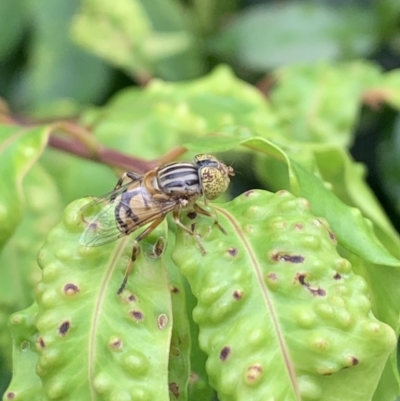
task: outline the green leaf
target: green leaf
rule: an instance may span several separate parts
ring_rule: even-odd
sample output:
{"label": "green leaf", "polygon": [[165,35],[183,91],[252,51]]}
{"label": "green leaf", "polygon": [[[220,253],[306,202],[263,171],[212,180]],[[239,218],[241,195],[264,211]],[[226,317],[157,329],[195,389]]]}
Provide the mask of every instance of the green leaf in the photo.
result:
{"label": "green leaf", "polygon": [[123,274],[130,260],[132,252],[132,238],[127,237],[121,241],[99,247],[90,248],[79,244],[81,234],[86,225],[82,208],[89,200],[78,200],[68,206],[59,225],[52,230],[37,259],[43,271],[43,279],[38,285],[37,303],[39,308],[36,320],[39,356],[36,372],[40,376],[45,397],[52,399],[72,398],[76,400],[85,400],[97,397],[108,399],[147,399],[168,400],[168,360],[172,326],[172,312],[170,291],[164,258],[156,256],[164,247],[155,244],[161,236],[166,239],[165,225],[161,226],[141,243],[141,252],[136,261],[125,290],[118,296],[117,291],[122,282]]}
{"label": "green leaf", "polygon": [[[49,3],[45,0],[36,0],[31,3],[31,14],[34,18],[33,22],[35,31],[33,36],[29,55],[30,61],[24,74],[24,84],[17,93],[22,104],[26,105],[38,115],[49,115],[49,110],[64,115],[72,112],[76,113],[76,104],[97,101],[105,92],[110,76],[110,71],[102,61],[84,52],[75,45],[69,37],[69,29],[73,15],[79,5],[80,0],[73,0],[65,2],[61,0],[55,0]],[[74,103],[70,102],[65,99],[74,99]]]}
{"label": "green leaf", "polygon": [[158,1],[145,2],[137,0],[115,0],[112,5],[98,0],[85,0],[75,19],[73,27],[73,34],[76,41],[113,65],[122,68],[130,75],[135,75],[145,80],[152,75],[158,75],[168,79],[176,79],[191,78],[204,72],[199,54],[195,47],[195,39],[189,29],[190,24],[186,22],[186,14],[178,2],[170,1],[156,2]]}
{"label": "green leaf", "polygon": [[22,181],[25,175],[36,161],[41,154],[47,143],[49,133],[49,129],[45,127],[23,128],[15,126],[0,125],[0,153],[1,157],[0,170],[0,175],[2,178],[0,194],[0,222],[2,228],[0,234],[0,249],[13,233],[22,219],[23,209],[23,198]]}
{"label": "green leaf", "polygon": [[[356,274],[360,274],[367,282],[372,290],[371,293],[371,302],[374,313],[383,321],[395,329],[397,334],[399,331],[399,316],[400,294],[398,290],[398,270],[391,267],[371,264],[364,261],[355,255],[347,251],[341,250],[341,254],[350,260]],[[400,393],[400,383],[398,366],[396,353],[393,353],[387,362],[384,370],[376,393],[373,400],[394,400]]]}
{"label": "green leaf", "polygon": [[55,149],[47,148],[40,161],[46,168],[52,176],[56,183],[59,191],[62,197],[64,207],[70,202],[78,198],[88,196],[99,196],[109,191],[116,183],[118,179],[118,175],[107,166],[103,164],[94,162],[90,160],[80,159],[71,154],[63,153]]}
{"label": "green leaf", "polygon": [[13,314],[10,319],[10,327],[13,339],[13,378],[8,388],[3,397],[4,401],[12,399],[21,400],[27,400],[38,401],[43,399],[40,378],[34,373],[38,357],[36,348],[37,334],[36,328],[34,322],[37,312],[37,304],[35,303],[27,309]]}
{"label": "green leaf", "polygon": [[24,1],[4,0],[0,2],[0,25],[1,29],[0,42],[0,59],[4,60],[21,37],[25,23],[25,9],[26,4]]}
{"label": "green leaf", "polygon": [[266,69],[298,62],[314,62],[322,59],[330,60],[345,56],[352,57],[370,52],[375,44],[376,38],[372,27],[377,23],[374,13],[360,8],[350,7],[333,8],[325,4],[318,4],[310,2],[301,3],[293,1],[283,4],[263,4],[247,8],[239,14],[231,22],[211,44],[211,50],[254,70],[264,71]]}
{"label": "green leaf", "polygon": [[355,62],[332,65],[324,62],[309,66],[299,65],[290,66],[278,70],[274,74],[279,83],[271,92],[272,111],[277,117],[282,138],[290,141],[334,144],[342,146],[348,146],[353,142],[354,131],[359,119],[359,111],[361,107],[361,97],[365,89],[375,85],[382,80],[382,74],[379,68],[373,64],[364,62]]}
{"label": "green leaf", "polygon": [[379,144],[377,151],[377,163],[380,174],[382,178],[382,186],[389,201],[392,205],[398,216],[400,216],[400,179],[399,175],[400,167],[400,160],[398,156],[400,151],[400,117],[397,116],[392,132],[384,137]]}
{"label": "green leaf", "polygon": [[[361,257],[365,260],[377,264],[400,267],[400,261],[390,254],[376,237],[371,222],[362,217],[360,210],[348,206],[344,203],[327,188],[321,179],[295,160],[299,147],[279,146],[268,140],[260,137],[252,136],[249,130],[238,128],[230,128],[220,131],[218,140],[214,144],[213,151],[226,150],[228,146],[233,147],[240,145],[274,159],[286,169],[287,181],[290,189],[295,195],[305,197],[310,203],[314,214],[325,218],[329,223],[340,244]],[[261,170],[257,174],[273,181],[273,177],[268,170]],[[195,141],[186,145],[192,150],[199,149],[200,141]],[[312,148],[307,151],[311,152]]]}
{"label": "green leaf", "polygon": [[354,162],[346,151],[339,147],[327,146],[323,147],[313,147],[313,150],[318,168],[323,180],[331,185],[331,190],[344,202],[350,206],[356,206],[368,218],[374,223],[374,230],[376,235],[389,251],[400,260],[400,239],[376,197],[366,183],[365,178],[365,168],[360,164]]}
{"label": "green leaf", "polygon": [[[26,197],[26,202],[23,209],[24,213],[22,221],[16,230],[12,238],[6,244],[0,256],[0,301],[0,320],[7,321],[11,313],[26,307],[33,302],[35,285],[40,280],[40,272],[36,260],[38,251],[48,232],[60,217],[60,200],[54,184],[50,178],[37,163],[29,172],[24,180],[24,193]],[[8,330],[1,330],[0,337],[0,350],[5,362],[11,361],[11,338]],[[7,367],[11,374],[11,363]],[[4,366],[4,374],[6,370]]]}
{"label": "green leaf", "polygon": [[199,218],[189,221],[196,224],[196,232],[207,252],[203,256],[193,238],[184,232],[179,232],[173,258],[189,281],[198,303],[193,315],[200,328],[200,345],[208,353],[207,370],[212,384],[221,400],[264,400],[266,394],[275,399],[296,400],[304,399],[339,400],[349,399],[353,401],[370,400],[376,388],[388,357],[395,347],[396,337],[392,328],[374,318],[371,312],[368,287],[364,279],[353,273],[350,263],[339,255],[336,249],[336,242],[326,221],[311,214],[309,203],[284,191],[273,194],[262,191],[249,191],[226,205],[215,207],[219,222],[229,235],[210,227],[211,219]]}
{"label": "green leaf", "polygon": [[172,304],[173,323],[169,359],[169,375],[168,379],[170,395],[170,400],[177,399],[184,401],[188,400],[188,384],[191,372],[190,360],[191,346],[191,336],[189,323],[187,313],[188,313],[185,299],[186,293],[183,279],[177,267],[171,260],[171,253],[174,246],[174,236],[169,234],[169,243],[164,256],[167,261],[168,277],[170,288]]}
{"label": "green leaf", "polygon": [[[249,85],[235,77],[230,69],[224,66],[215,69],[212,73],[205,77],[197,80],[181,83],[171,83],[154,80],[144,89],[130,88],[116,95],[105,107],[88,110],[81,120],[92,127],[98,139],[105,144],[123,151],[131,149],[134,154],[148,159],[157,158],[162,154],[194,137],[203,137],[208,133],[217,131],[222,125],[236,125],[256,127],[259,131],[270,132],[274,123],[274,119],[265,100],[261,94]],[[206,145],[203,140],[203,153],[207,145],[213,146],[213,138]]]}

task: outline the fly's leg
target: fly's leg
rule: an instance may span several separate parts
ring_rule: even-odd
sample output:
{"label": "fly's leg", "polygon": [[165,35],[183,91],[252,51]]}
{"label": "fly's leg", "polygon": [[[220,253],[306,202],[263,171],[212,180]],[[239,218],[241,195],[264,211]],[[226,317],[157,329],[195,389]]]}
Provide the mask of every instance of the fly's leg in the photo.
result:
{"label": "fly's leg", "polygon": [[117,295],[120,295],[123,291],[127,283],[128,279],[133,267],[133,265],[136,259],[140,252],[140,248],[139,245],[135,239],[135,242],[133,246],[132,251],[131,259],[127,267],[125,272],[123,281],[120,287],[117,292]]}
{"label": "fly's leg", "polygon": [[134,244],[132,250],[132,254],[131,259],[127,267],[125,272],[123,281],[120,287],[117,292],[117,295],[120,295],[124,289],[128,280],[128,278],[132,271],[133,265],[136,259],[140,252],[139,242],[150,234],[153,230],[157,228],[160,223],[164,220],[164,215],[154,221],[135,239]]}
{"label": "fly's leg", "polygon": [[189,234],[193,236],[193,237],[197,243],[203,255],[204,255],[207,253],[205,249],[193,231],[192,231],[188,228],[180,221],[179,217],[179,213],[176,209],[174,212],[173,210],[173,218],[176,224]]}
{"label": "fly's leg", "polygon": [[[121,186],[125,184],[130,182],[137,181],[141,176],[135,173],[131,172],[125,172],[120,178],[117,183],[114,189],[114,191],[116,191],[121,188]],[[117,195],[112,196],[110,199],[111,202],[114,201]]]}
{"label": "fly's leg", "polygon": [[205,215],[214,219],[214,223],[220,230],[220,231],[226,235],[227,235],[227,233],[225,229],[220,225],[215,214],[208,211],[204,209],[196,203],[195,203],[193,207],[195,211],[199,213],[200,214]]}

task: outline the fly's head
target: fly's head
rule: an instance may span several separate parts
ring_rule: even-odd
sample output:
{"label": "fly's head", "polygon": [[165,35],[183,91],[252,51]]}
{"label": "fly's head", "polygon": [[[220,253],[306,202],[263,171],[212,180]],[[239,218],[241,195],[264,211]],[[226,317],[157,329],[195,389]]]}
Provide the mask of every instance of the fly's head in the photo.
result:
{"label": "fly's head", "polygon": [[233,168],[231,166],[227,166],[212,155],[206,154],[200,154],[194,157],[194,164],[198,167],[200,184],[205,198],[211,200],[218,198],[223,193],[227,190],[230,182],[230,177],[235,175]]}

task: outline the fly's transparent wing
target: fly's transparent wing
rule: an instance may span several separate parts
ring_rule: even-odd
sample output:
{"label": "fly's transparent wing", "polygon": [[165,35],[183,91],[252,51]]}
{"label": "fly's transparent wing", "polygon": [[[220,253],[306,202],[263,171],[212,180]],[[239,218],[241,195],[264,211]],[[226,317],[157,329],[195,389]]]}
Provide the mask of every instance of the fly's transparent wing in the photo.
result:
{"label": "fly's transparent wing", "polygon": [[[121,188],[91,202],[83,208],[83,218],[87,225],[80,239],[80,244],[90,247],[103,245],[114,241],[135,231],[141,227],[156,220],[179,207],[179,201],[166,198],[161,200],[155,200],[138,181],[122,186]],[[126,192],[130,194],[128,202],[122,202],[122,195]],[[124,228],[120,228],[123,222]],[[119,218],[120,224],[116,223]]]}
{"label": "fly's transparent wing", "polygon": [[[84,218],[87,223],[86,228],[82,234],[79,242],[83,245],[91,247],[103,245],[112,242],[127,234],[121,232],[117,225],[115,214],[115,208],[119,201],[115,201],[104,206],[101,211],[94,215]],[[97,203],[96,206],[100,205],[102,203]]]}
{"label": "fly's transparent wing", "polygon": [[128,235],[120,230],[117,225],[115,211],[116,206],[119,204],[121,195],[129,189],[140,185],[140,175],[137,178],[128,182],[117,189],[110,192],[90,202],[81,209],[82,217],[87,224],[86,228],[82,234],[79,242],[83,245],[91,247],[103,245],[114,241],[123,236]]}

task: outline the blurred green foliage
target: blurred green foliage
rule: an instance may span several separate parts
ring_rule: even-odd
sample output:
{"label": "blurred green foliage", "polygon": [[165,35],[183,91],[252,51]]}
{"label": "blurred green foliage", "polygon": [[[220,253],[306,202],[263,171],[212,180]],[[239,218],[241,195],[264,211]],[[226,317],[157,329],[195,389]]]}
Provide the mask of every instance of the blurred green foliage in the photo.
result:
{"label": "blurred green foliage", "polygon": [[[46,378],[43,355],[39,365],[35,341],[54,326],[36,322],[43,312],[43,285],[48,286],[48,294],[59,291],[65,275],[53,280],[43,278],[35,258],[50,229],[61,219],[61,210],[76,198],[108,192],[115,183],[118,163],[94,163],[48,145],[50,136],[76,141],[94,153],[102,149],[114,149],[149,161],[164,157],[170,151],[183,145],[189,149],[182,159],[189,160],[195,153],[218,152],[224,161],[232,163],[237,173],[230,187],[233,195],[252,188],[289,191],[296,196],[308,199],[313,215],[326,220],[338,240],[338,253],[350,261],[354,272],[367,282],[373,315],[399,333],[399,293],[400,239],[396,229],[400,228],[400,142],[399,137],[400,71],[392,68],[400,66],[400,4],[394,0],[382,0],[366,4],[361,1],[339,6],[334,2],[252,2],[221,0],[117,0],[110,2],[95,0],[51,1],[1,0],[0,7],[0,155],[1,186],[0,197],[1,244],[0,297],[0,390],[5,391],[11,378],[11,349],[14,360],[13,386],[20,387],[19,400],[58,394],[45,378],[42,388],[34,369]],[[174,247],[173,224],[169,224],[168,247],[160,262],[139,262],[136,281],[146,286],[145,276],[159,265],[169,273],[157,283],[165,290],[147,289],[160,297],[157,306],[168,299],[168,313],[174,316],[174,324],[159,343],[164,358],[157,379],[167,376],[171,399],[180,399],[211,400],[216,389],[221,400],[230,399],[231,372],[221,379],[213,366],[204,367],[207,356],[214,364],[220,350],[197,340],[198,330],[209,330],[210,321],[191,319],[196,302],[178,268],[188,277],[193,289],[203,281],[186,274],[179,261],[185,239],[179,233]],[[379,383],[369,391],[374,401],[392,401],[400,394],[396,352],[392,352],[387,362],[381,361],[382,378],[364,375],[369,384]],[[290,399],[320,399],[313,381],[305,380],[301,389],[294,389]],[[62,117],[94,134],[89,139],[57,124]],[[61,242],[75,244],[77,235],[63,219]],[[59,304],[55,296],[54,316],[71,312],[71,304]],[[323,387],[324,400],[335,400],[334,386]],[[53,236],[53,262],[64,259]],[[111,399],[98,389],[107,382],[101,374],[93,386],[106,399]],[[271,206],[268,196],[256,206],[265,214]],[[181,290],[180,296],[167,295],[167,283]],[[107,308],[117,310],[110,295],[102,312],[112,315]],[[225,259],[211,258],[208,269],[218,268]],[[224,336],[218,324],[210,327],[215,336]],[[15,311],[11,321],[13,343],[5,324]],[[73,400],[89,398],[88,393],[78,391]],[[362,379],[358,378],[346,385],[363,387]],[[106,264],[109,248],[102,251],[101,263]],[[78,265],[65,263],[74,276]],[[243,217],[233,209],[232,215],[240,222]],[[77,318],[82,323],[90,308]],[[34,285],[41,280],[36,299]],[[229,282],[227,274],[216,283]],[[354,395],[353,401],[370,399]],[[215,285],[213,277],[203,285]],[[390,353],[389,339],[383,348]],[[99,283],[89,282],[97,292]],[[89,302],[96,299],[85,293]],[[289,293],[284,302],[292,302]],[[119,332],[126,333],[123,323]],[[232,208],[221,204],[221,210]]]}

